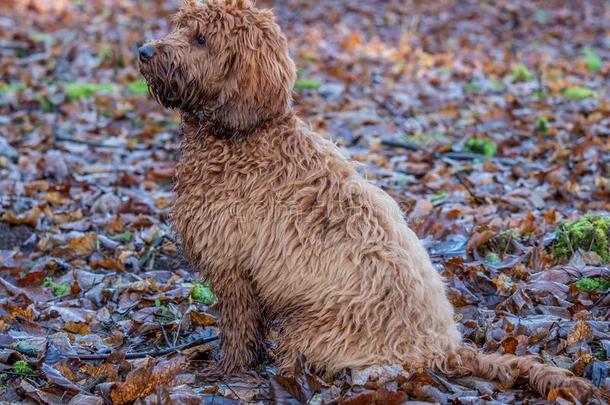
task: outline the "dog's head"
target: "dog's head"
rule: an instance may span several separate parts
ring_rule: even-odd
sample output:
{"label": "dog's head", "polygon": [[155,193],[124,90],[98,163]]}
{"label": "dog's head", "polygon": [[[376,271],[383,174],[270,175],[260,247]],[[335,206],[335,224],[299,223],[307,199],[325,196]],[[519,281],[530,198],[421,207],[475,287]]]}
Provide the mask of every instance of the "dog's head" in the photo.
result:
{"label": "dog's head", "polygon": [[295,66],[288,53],[287,42],[270,10],[257,10],[249,0],[185,0],[181,8],[173,18],[173,31],[163,38],[149,42],[139,48],[140,70],[147,81],[152,95],[165,107],[177,109],[186,113],[203,113],[204,118],[225,133],[246,133],[266,121],[282,115],[289,108],[295,77]]}

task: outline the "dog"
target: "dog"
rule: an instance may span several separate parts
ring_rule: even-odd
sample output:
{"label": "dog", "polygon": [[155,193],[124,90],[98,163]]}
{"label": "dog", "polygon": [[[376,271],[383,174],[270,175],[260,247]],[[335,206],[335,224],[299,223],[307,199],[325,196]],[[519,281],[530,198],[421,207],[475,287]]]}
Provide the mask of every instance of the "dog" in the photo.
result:
{"label": "dog", "polygon": [[291,94],[296,76],[286,41],[271,11],[257,9],[249,0],[187,0],[173,18],[174,31],[139,48],[140,69],[148,84],[151,95],[163,106],[181,111],[183,136],[180,159],[177,163],[173,220],[186,255],[213,285],[219,299],[221,336],[219,372],[232,374],[255,366],[268,319],[281,320],[277,361],[280,370],[289,370],[299,352],[316,371],[329,375],[346,368],[362,368],[373,365],[408,363],[447,372],[464,372],[508,383],[523,375],[543,395],[555,388],[567,387],[582,401],[597,393],[595,386],[565,370],[541,364],[533,357],[517,357],[513,355],[484,354],[462,342],[444,284],[416,235],[409,229],[396,202],[382,190],[361,178],[335,145],[310,129],[291,108]]}

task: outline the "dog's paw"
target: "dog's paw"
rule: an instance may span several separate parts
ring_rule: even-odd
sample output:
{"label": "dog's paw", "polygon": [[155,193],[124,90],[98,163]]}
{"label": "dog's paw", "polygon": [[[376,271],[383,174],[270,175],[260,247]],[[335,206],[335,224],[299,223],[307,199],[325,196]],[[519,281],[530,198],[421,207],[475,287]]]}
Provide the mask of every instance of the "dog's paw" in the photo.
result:
{"label": "dog's paw", "polygon": [[247,370],[242,367],[237,366],[229,362],[220,360],[222,361],[210,363],[199,372],[199,375],[203,378],[209,381],[219,381],[225,378],[239,374]]}
{"label": "dog's paw", "polygon": [[547,396],[547,400],[552,401],[557,401],[558,398],[562,398],[574,401],[577,401],[582,404],[589,403],[597,403],[596,400],[601,400],[602,395],[596,387],[588,381],[582,378],[577,377],[573,377],[566,380],[557,387],[550,390]]}

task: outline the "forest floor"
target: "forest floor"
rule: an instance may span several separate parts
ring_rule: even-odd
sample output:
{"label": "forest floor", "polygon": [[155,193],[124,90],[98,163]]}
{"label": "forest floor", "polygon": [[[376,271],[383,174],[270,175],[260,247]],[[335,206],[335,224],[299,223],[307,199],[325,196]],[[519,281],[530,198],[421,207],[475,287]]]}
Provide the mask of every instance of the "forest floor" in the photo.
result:
{"label": "forest floor", "polygon": [[[610,385],[610,272],[608,244],[610,228],[610,7],[606,1],[413,1],[289,0],[270,2],[287,36],[300,73],[294,95],[296,109],[317,131],[335,140],[366,176],[390,193],[401,205],[410,224],[424,242],[446,282],[464,338],[488,352],[540,355],[549,364],[565,367],[607,389]],[[198,371],[217,352],[214,295],[182,258],[168,219],[173,172],[180,140],[178,116],[152,102],[138,72],[134,55],[139,43],[167,32],[178,1],[93,0],[87,1],[4,0],[0,4],[0,403],[91,404],[111,403],[182,404],[285,403],[398,404],[413,401],[465,404],[523,401],[544,402],[521,381],[510,387],[469,377],[448,376],[406,365],[409,375],[360,385],[348,372],[324,382],[302,368],[293,377],[277,377],[271,362],[252,373],[209,385]],[[554,391],[547,400],[570,402],[569,391]]]}

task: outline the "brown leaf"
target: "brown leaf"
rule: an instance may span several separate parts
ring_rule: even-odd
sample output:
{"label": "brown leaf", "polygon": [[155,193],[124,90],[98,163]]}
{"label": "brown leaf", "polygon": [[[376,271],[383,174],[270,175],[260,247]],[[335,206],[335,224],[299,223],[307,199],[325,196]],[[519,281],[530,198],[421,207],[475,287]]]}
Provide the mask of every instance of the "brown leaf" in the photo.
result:
{"label": "brown leaf", "polygon": [[502,341],[502,346],[505,352],[506,353],[515,354],[517,348],[518,342],[516,338],[512,336],[509,336]]}
{"label": "brown leaf", "polygon": [[482,245],[489,241],[495,236],[497,232],[492,230],[486,230],[479,232],[475,232],[471,237],[466,247],[467,251],[471,252],[477,249]]}
{"label": "brown leaf", "polygon": [[111,399],[113,404],[119,405],[130,403],[139,398],[145,397],[154,392],[159,385],[170,384],[176,375],[185,368],[186,362],[185,357],[176,357],[170,360],[154,365],[154,359],[149,357],[144,361],[142,365],[129,373],[124,382],[102,384],[98,387],[103,394]]}
{"label": "brown leaf", "polygon": [[90,264],[93,269],[97,269],[101,268],[109,270],[115,270],[120,272],[124,271],[124,267],[122,263],[118,260],[110,256],[96,257],[96,260],[92,260]]}
{"label": "brown leaf", "polygon": [[433,208],[433,204],[426,199],[418,199],[413,209],[409,214],[409,219],[411,220],[428,215],[432,212]]}
{"label": "brown leaf", "polygon": [[174,178],[175,173],[175,169],[173,165],[170,166],[154,167],[145,175],[148,180],[170,180]]}
{"label": "brown leaf", "polygon": [[[180,385],[178,386],[169,388],[166,386],[159,386],[156,392],[145,398],[144,403],[146,405],[201,405],[206,402],[202,401],[201,397],[194,392],[192,388],[187,385]],[[229,404],[236,404],[239,402],[229,400],[225,402],[222,400],[227,398],[217,397],[215,403],[216,405]]]}
{"label": "brown leaf", "polygon": [[78,369],[79,372],[85,374],[89,376],[93,379],[98,379],[101,375],[106,375],[106,381],[115,381],[118,377],[119,365],[108,362],[95,366],[87,363],[83,363]]}
{"label": "brown leaf", "polygon": [[567,340],[567,345],[569,346],[578,342],[586,341],[592,336],[593,332],[590,325],[586,321],[580,320],[575,323],[575,324],[571,331],[568,333]]}
{"label": "brown leaf", "polygon": [[79,255],[89,255],[96,250],[97,240],[97,236],[94,234],[88,234],[84,236],[71,239],[68,243],[69,248],[75,253]]}
{"label": "brown leaf", "polygon": [[271,391],[274,402],[283,404],[300,403],[305,404],[312,398],[315,393],[319,391],[322,385],[318,377],[311,373],[306,364],[305,357],[299,353],[296,360],[293,376],[283,376],[275,375],[271,381]]}
{"label": "brown leaf", "polygon": [[106,224],[106,230],[110,233],[121,233],[125,231],[125,223],[121,215],[116,215],[113,219]]}
{"label": "brown leaf", "polygon": [[10,294],[17,297],[21,295],[33,302],[47,301],[52,297],[51,293],[45,290],[29,288],[30,289],[20,288],[15,286],[10,283],[2,278],[0,278],[0,293],[4,289]]}
{"label": "brown leaf", "polygon": [[88,394],[79,393],[79,394],[73,397],[68,404],[69,405],[103,405],[103,398],[102,398],[98,396],[86,395]]}
{"label": "brown leaf", "polygon": [[200,326],[208,326],[215,325],[216,323],[216,318],[206,313],[202,313],[194,311],[192,311],[188,313],[188,314],[193,324]]}
{"label": "brown leaf", "polygon": [[70,381],[55,368],[45,363],[43,363],[41,367],[41,372],[44,377],[51,383],[56,385],[68,391],[73,393],[77,393],[82,391],[82,389]]}
{"label": "brown leaf", "polygon": [[41,212],[42,212],[38,206],[35,206],[29,210],[25,212],[20,214],[16,214],[10,211],[4,212],[0,217],[0,221],[7,222],[14,225],[28,225],[34,227],[37,225]]}
{"label": "brown leaf", "polygon": [[63,329],[71,333],[77,334],[86,335],[91,333],[91,329],[89,325],[85,323],[79,323],[71,321],[67,321],[63,326]]}
{"label": "brown leaf", "polygon": [[404,403],[408,398],[406,393],[401,391],[396,392],[392,392],[382,388],[378,390],[366,392],[358,395],[344,402],[345,405],[399,405]]}

